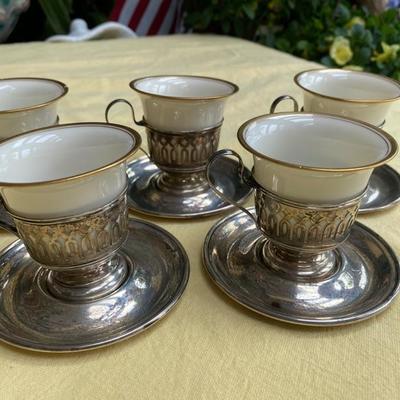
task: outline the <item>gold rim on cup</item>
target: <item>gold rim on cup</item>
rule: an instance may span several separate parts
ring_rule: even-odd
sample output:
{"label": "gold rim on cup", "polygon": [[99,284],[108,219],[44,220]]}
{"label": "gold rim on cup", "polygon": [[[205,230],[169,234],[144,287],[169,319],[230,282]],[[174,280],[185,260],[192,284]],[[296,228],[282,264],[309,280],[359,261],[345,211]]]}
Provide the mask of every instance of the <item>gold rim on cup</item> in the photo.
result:
{"label": "gold rim on cup", "polygon": [[[150,95],[154,97],[179,101],[193,101],[206,100],[221,99],[229,97],[239,91],[239,87],[235,84],[229,81],[218,78],[206,76],[190,75],[155,75],[151,76],[148,76],[135,79],[130,82],[129,85],[133,90],[141,94],[146,95]],[[218,81],[222,83],[226,84],[232,87],[232,92],[228,94],[216,96],[196,96],[192,97],[174,96],[170,96],[154,93],[147,92],[137,88],[135,85],[140,81],[156,78],[164,78],[172,78],[176,77],[206,79],[214,81]]]}
{"label": "gold rim on cup", "polygon": [[51,104],[57,101],[63,97],[68,93],[69,89],[66,84],[60,81],[52,79],[45,78],[29,77],[15,77],[9,78],[0,79],[0,83],[6,81],[29,80],[42,81],[54,83],[58,85],[62,89],[62,93],[56,97],[46,102],[41,103],[30,106],[23,107],[17,108],[12,109],[0,110],[0,114],[6,114],[19,112],[28,111],[46,106]]}
{"label": "gold rim on cup", "polygon": [[[286,167],[311,171],[330,172],[344,172],[359,171],[378,167],[385,164],[393,158],[395,157],[398,151],[398,145],[395,139],[391,135],[379,128],[371,124],[354,119],[341,117],[333,114],[305,113],[296,113],[291,112],[287,113],[283,113],[271,114],[267,114],[250,119],[240,126],[237,135],[240,144],[247,150],[258,157]],[[256,121],[285,116],[295,116],[297,115],[302,115],[310,117],[317,116],[315,117],[329,118],[337,120],[343,120],[351,122],[362,127],[366,127],[375,132],[389,144],[390,150],[388,154],[378,162],[355,167],[332,168],[324,167],[314,167],[292,163],[276,159],[259,152],[248,144],[245,138],[245,130],[247,126]]]}
{"label": "gold rim on cup", "polygon": [[26,136],[39,131],[41,132],[49,130],[60,129],[65,127],[82,126],[94,126],[96,125],[104,127],[113,127],[126,132],[134,139],[134,143],[131,149],[125,154],[116,160],[92,170],[69,176],[46,181],[28,182],[0,182],[0,186],[7,187],[19,187],[30,186],[45,185],[64,182],[73,180],[88,176],[93,175],[113,167],[128,159],[130,157],[138,150],[141,144],[141,137],[138,132],[128,127],[118,124],[99,122],[78,122],[80,123],[59,124],[59,125],[40,128],[25,132],[14,136],[3,141],[2,144],[6,143],[20,137]]}
{"label": "gold rim on cup", "polygon": [[[400,83],[393,79],[388,77],[362,71],[357,71],[345,70],[334,68],[319,68],[315,69],[311,69],[303,71],[295,75],[293,79],[295,84],[305,91],[319,97],[340,101],[354,103],[379,103],[392,102],[400,99]],[[381,99],[354,99],[342,98],[323,94],[310,89],[305,87],[301,84],[299,80],[300,76],[306,73],[313,72],[326,72],[324,71],[335,72],[342,72],[358,74],[367,75],[375,78],[385,80],[395,85],[399,88],[399,95],[393,98]]]}

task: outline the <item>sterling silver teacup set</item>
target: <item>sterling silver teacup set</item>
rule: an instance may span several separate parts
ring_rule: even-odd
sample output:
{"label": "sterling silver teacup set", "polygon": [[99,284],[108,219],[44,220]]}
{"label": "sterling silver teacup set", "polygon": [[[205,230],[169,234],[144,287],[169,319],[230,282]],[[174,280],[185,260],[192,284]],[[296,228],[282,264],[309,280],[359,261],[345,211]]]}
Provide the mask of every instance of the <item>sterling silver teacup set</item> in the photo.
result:
{"label": "sterling silver teacup set", "polygon": [[[320,326],[347,324],[368,318],[385,309],[399,292],[400,268],[396,255],[382,238],[355,220],[360,206],[370,193],[379,198],[387,181],[382,177],[379,194],[370,190],[370,177],[397,154],[397,142],[377,125],[386,118],[387,106],[400,97],[400,83],[370,74],[327,69],[303,72],[295,77],[296,82],[305,87],[304,107],[300,112],[293,96],[281,96],[271,106],[271,113],[251,119],[238,128],[238,141],[254,156],[251,171],[245,167],[239,154],[231,150],[217,150],[226,100],[239,90],[235,84],[220,79],[196,76],[152,76],[133,80],[129,86],[140,96],[144,117],[138,122],[131,102],[117,98],[105,108],[106,121],[58,125],[57,103],[69,91],[63,83],[52,80],[31,78],[0,79],[0,138],[0,160],[1,226],[20,238],[0,253],[0,339],[17,346],[40,351],[79,351],[107,345],[139,333],[163,317],[178,301],[185,289],[189,276],[189,260],[178,240],[157,225],[127,216],[129,208],[140,213],[169,218],[198,218],[225,211],[234,207],[240,208],[216,223],[208,233],[203,246],[204,265],[212,280],[234,300],[263,315],[293,323]],[[134,123],[147,129],[148,149],[145,157],[129,160],[142,147],[139,133],[128,127],[109,122],[111,109],[118,103],[129,105]],[[294,103],[294,112],[273,113],[281,100],[290,98]],[[254,192],[255,207],[243,208],[242,203]]]}
{"label": "sterling silver teacup set", "polygon": [[[131,209],[144,214],[174,218],[191,218],[207,216],[232,208],[231,204],[216,194],[208,184],[205,175],[205,171],[208,159],[218,148],[221,127],[223,122],[223,114],[226,100],[238,91],[238,87],[232,83],[219,79],[195,76],[180,76],[156,76],[137,79],[131,82],[129,86],[139,95],[145,115],[141,121],[136,121],[134,109],[130,102],[124,99],[116,99],[109,104],[106,110],[106,120],[108,121],[111,108],[118,103],[125,103],[130,107],[135,124],[146,128],[149,153],[148,157],[140,158],[129,166],[130,185],[128,193],[128,201]],[[222,159],[215,167],[215,174],[219,187],[235,201],[242,202],[248,197],[251,191],[236,175],[236,164],[229,159]]]}
{"label": "sterling silver teacup set", "polygon": [[185,289],[189,276],[189,261],[185,251],[175,237],[156,225],[128,217],[127,196],[128,185],[127,160],[140,148],[141,140],[139,133],[125,126],[100,122],[92,122],[57,125],[57,102],[67,91],[66,86],[55,81],[31,78],[0,81],[0,92],[6,92],[0,103],[2,109],[0,117],[2,139],[0,149],[1,225],[21,238],[0,252],[0,338],[13,345],[34,350],[62,352],[85,350],[107,345],[139,333],[163,317],[177,302]]}

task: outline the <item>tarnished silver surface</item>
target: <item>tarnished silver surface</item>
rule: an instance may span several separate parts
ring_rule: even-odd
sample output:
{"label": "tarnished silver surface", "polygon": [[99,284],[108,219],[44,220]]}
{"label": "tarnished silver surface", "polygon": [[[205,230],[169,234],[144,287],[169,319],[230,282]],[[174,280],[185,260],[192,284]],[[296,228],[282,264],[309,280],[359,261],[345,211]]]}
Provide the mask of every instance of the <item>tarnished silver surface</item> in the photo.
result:
{"label": "tarnished silver surface", "polygon": [[65,269],[69,267],[90,263],[104,258],[116,251],[125,240],[128,232],[127,225],[128,217],[126,188],[117,199],[98,210],[78,216],[49,220],[41,220],[25,218],[12,214],[19,236],[24,242],[31,257],[42,265],[54,269]]}
{"label": "tarnished silver surface", "polygon": [[128,272],[128,268],[115,254],[127,238],[128,228],[127,187],[116,199],[97,210],[75,216],[51,219],[30,219],[9,213],[2,202],[0,208],[0,226],[21,238],[31,258],[48,270],[46,285],[51,293],[60,299],[70,302],[90,301],[109,294],[120,286]]}
{"label": "tarnished silver surface", "polygon": [[[140,121],[136,120],[134,109],[130,102],[124,99],[115,99],[106,107],[105,114],[106,121],[109,122],[109,112],[116,103],[124,103],[130,107],[133,120],[136,124],[146,128],[149,152],[142,150],[148,157],[136,160],[129,165],[127,173],[130,178],[129,205],[131,209],[144,214],[168,218],[182,218],[187,219],[206,216],[222,212],[233,207],[230,203],[218,197],[208,185],[205,172],[208,160],[217,149],[219,144],[220,132],[223,120],[217,125],[203,130],[183,131],[161,131],[150,126],[143,117]],[[225,177],[220,171],[215,170],[217,183],[221,185],[221,190],[229,192],[238,203],[243,202],[253,190],[242,183],[237,175],[232,172],[232,165],[229,161],[222,166],[227,166],[228,170]]]}
{"label": "tarnished silver surface", "polygon": [[374,169],[372,174],[369,183],[365,196],[361,200],[359,212],[361,214],[378,211],[382,211],[391,208],[400,202],[400,177],[399,173],[389,166],[387,165]]}
{"label": "tarnished silver surface", "polygon": [[[206,174],[209,184],[219,196],[239,209],[251,219],[257,227],[269,240],[263,251],[263,255],[267,258],[270,265],[277,270],[290,276],[294,279],[318,279],[329,274],[336,269],[336,264],[333,250],[347,238],[351,227],[355,220],[362,194],[344,202],[333,204],[308,204],[286,199],[260,186],[252,176],[245,172],[243,161],[238,153],[229,149],[224,149],[218,151],[211,156],[207,165]],[[255,189],[255,216],[220,190],[214,183],[209,171],[217,160],[228,156],[235,157],[238,161],[237,172],[243,182]]]}
{"label": "tarnished silver surface", "polygon": [[111,344],[134,335],[149,327],[167,314],[181,296],[186,286],[189,276],[189,261],[183,248],[171,234],[153,224],[129,218],[129,232],[128,239],[117,253],[118,263],[126,265],[127,273],[119,287],[109,295],[87,302],[66,302],[53,295],[47,286],[49,271],[40,266],[30,258],[23,244],[19,239],[0,253],[0,339],[14,345],[32,350],[62,352],[87,350]]}
{"label": "tarnished silver surface", "polygon": [[333,205],[316,205],[299,203],[285,199],[260,187],[256,182],[255,209],[257,217],[257,226],[270,241],[263,247],[263,255],[271,267],[293,279],[318,279],[331,274],[337,269],[337,262],[333,250],[348,237],[351,228],[355,220],[360,202],[361,195],[346,202]]}
{"label": "tarnished silver surface", "polygon": [[[398,294],[400,278],[400,268],[398,260],[392,249],[380,236],[360,223],[355,222],[348,239],[333,251],[336,267],[329,274],[317,279],[296,279],[271,267],[266,259],[264,250],[268,241],[262,233],[257,229],[253,220],[243,212],[237,212],[217,222],[209,232],[205,240],[203,251],[204,264],[212,280],[229,296],[244,306],[265,316],[296,324],[320,326],[330,326],[348,324],[367,319],[384,310]],[[254,207],[250,211],[255,214]]]}
{"label": "tarnished silver surface", "polygon": [[306,251],[329,249],[334,248],[346,239],[350,229],[356,217],[360,201],[361,195],[349,201],[333,205],[317,205],[305,204],[285,199],[275,194],[264,189],[258,185],[255,194],[255,207],[257,218],[257,224],[260,229],[269,239],[278,243],[288,248],[299,249]]}
{"label": "tarnished silver surface", "polygon": [[217,150],[219,141],[221,125],[201,131],[187,132],[164,132],[158,131],[148,126],[146,129],[147,133],[150,158],[161,170],[173,174],[189,174],[204,171],[209,157]]}
{"label": "tarnished silver surface", "polygon": [[[187,175],[185,179],[178,177],[176,182],[173,175],[162,172],[146,157],[142,157],[129,164],[127,170],[129,183],[128,194],[128,206],[135,211],[145,214],[171,218],[189,218],[202,217],[222,212],[233,207],[230,203],[223,200],[211,189],[206,181],[204,173],[194,173]],[[211,173],[220,190],[239,203],[244,202],[253,190],[241,180],[237,172],[237,163],[227,158],[220,158],[213,167]]]}

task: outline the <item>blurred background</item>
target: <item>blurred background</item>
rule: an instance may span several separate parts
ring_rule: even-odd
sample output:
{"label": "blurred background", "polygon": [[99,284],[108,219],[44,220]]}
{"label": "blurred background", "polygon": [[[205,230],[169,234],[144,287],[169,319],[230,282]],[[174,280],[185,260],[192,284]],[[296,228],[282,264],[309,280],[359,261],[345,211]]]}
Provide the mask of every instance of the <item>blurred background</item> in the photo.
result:
{"label": "blurred background", "polygon": [[69,33],[71,22],[77,18],[85,19],[90,29],[108,21],[115,21],[129,28],[138,36],[165,34],[209,33],[235,36],[256,42],[310,60],[319,62],[327,66],[374,72],[400,79],[400,21],[399,14],[400,0],[352,1],[322,0],[131,0],[0,0],[0,41],[8,43],[46,40],[51,36]]}

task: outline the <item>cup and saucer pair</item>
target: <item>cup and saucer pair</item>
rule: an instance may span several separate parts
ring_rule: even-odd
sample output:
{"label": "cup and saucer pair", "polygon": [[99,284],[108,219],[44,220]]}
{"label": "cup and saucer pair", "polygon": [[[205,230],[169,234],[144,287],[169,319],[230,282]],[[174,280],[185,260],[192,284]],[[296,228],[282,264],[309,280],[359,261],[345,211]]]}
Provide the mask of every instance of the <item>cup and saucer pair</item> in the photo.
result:
{"label": "cup and saucer pair", "polygon": [[[362,121],[380,128],[384,127],[386,117],[391,105],[399,99],[399,86],[398,82],[390,78],[369,73],[336,69],[314,69],[298,73],[294,78],[294,82],[302,91],[304,104],[300,111],[319,113],[328,113]],[[400,202],[400,176],[398,172],[387,164],[373,170],[369,183],[368,188],[360,203],[359,214],[365,214],[390,209]],[[299,111],[298,101],[290,95],[282,95],[273,101],[269,112],[274,113],[281,101],[290,100],[293,104],[293,111]]]}
{"label": "cup and saucer pair", "polygon": [[[233,202],[241,210],[220,220],[209,231],[203,247],[203,263],[213,282],[235,301],[262,315],[290,323],[315,326],[331,326],[349,324],[367,319],[386,309],[398,293],[400,285],[400,267],[398,259],[391,247],[375,232],[355,220],[372,172],[392,159],[397,152],[397,143],[390,135],[378,128],[360,121],[342,118],[331,114],[303,113],[272,113],[243,123],[238,132],[238,138],[243,147],[253,154],[254,164],[251,177],[241,176],[255,191],[255,208],[245,209]],[[210,166],[218,157],[235,156],[242,163],[239,155],[231,150],[220,150],[210,160]]]}
{"label": "cup and saucer pair", "polygon": [[[206,181],[204,173],[207,160],[217,149],[225,101],[239,89],[233,83],[213,78],[188,76],[155,76],[136,79],[129,85],[139,96],[143,107],[144,117],[141,121],[136,121],[133,106],[126,99],[116,99],[106,109],[106,120],[113,105],[120,102],[126,103],[131,109],[133,120],[137,125],[146,127],[150,155],[134,161],[128,165],[130,189],[128,195],[129,205],[132,210],[148,215],[173,218],[194,218],[216,214],[231,208],[230,203],[215,194]],[[399,98],[398,85],[394,80],[368,73],[331,69],[318,69],[298,73],[293,80],[303,91],[303,112],[329,113],[359,120],[382,128],[389,106]],[[400,175],[388,165],[374,169],[366,192],[361,201],[359,214],[387,210],[400,202]],[[238,179],[236,172],[237,164],[230,159],[219,159],[214,164],[213,170],[217,186],[234,202],[243,203],[250,194],[249,188]],[[290,95],[279,96],[272,104],[269,112],[273,113],[280,102],[289,98],[294,104],[294,112],[299,109],[298,102]]]}
{"label": "cup and saucer pair", "polygon": [[[0,144],[0,152],[14,154],[16,158],[3,157],[1,182],[4,208],[0,209],[2,226],[21,238],[0,252],[0,283],[0,339],[17,346],[33,350],[57,352],[82,351],[107,345],[139,333],[163,317],[177,302],[185,289],[189,276],[189,262],[185,251],[177,239],[156,225],[128,217],[128,205],[140,198],[145,206],[139,210],[148,214],[186,218],[214,214],[232,206],[220,199],[208,185],[205,175],[206,159],[217,150],[225,100],[239,89],[234,84],[213,78],[172,76],[143,78],[131,84],[141,93],[145,117],[152,125],[143,122],[138,124],[146,126],[152,163],[144,157],[127,166],[127,159],[140,148],[141,140],[138,133],[121,125],[94,123],[67,124],[33,130],[12,137]],[[235,161],[222,159],[214,175],[221,190],[241,203],[252,190],[237,179]],[[17,85],[21,91],[40,90],[30,82]],[[43,106],[54,110],[60,93]],[[41,110],[42,103],[28,106]],[[15,111],[11,104],[6,116]]]}
{"label": "cup and saucer pair", "polygon": [[[129,106],[134,124],[145,128],[149,154],[143,150],[147,156],[135,160],[128,165],[127,172],[129,179],[128,200],[129,206],[133,211],[152,216],[183,219],[204,217],[220,213],[232,208],[231,204],[217,195],[208,184],[205,174],[208,158],[217,151],[224,117],[224,109],[227,99],[238,91],[238,87],[233,83],[220,79],[198,76],[173,75],[169,76],[151,76],[137,79],[129,83],[131,89],[137,93],[141,101],[144,116],[141,121],[136,121],[134,108],[128,100],[122,99],[113,100],[107,107],[105,113],[106,121],[110,121],[110,111],[118,102]],[[240,180],[237,174],[237,162],[230,159],[220,159],[215,164],[212,171],[218,188],[236,202],[243,203],[251,193],[251,189]]]}
{"label": "cup and saucer pair", "polygon": [[189,260],[183,247],[174,236],[154,224],[129,217],[127,203],[126,161],[138,150],[141,142],[140,135],[131,129],[120,125],[94,122],[58,125],[29,131],[0,142],[1,167],[0,178],[4,206],[0,211],[0,225],[20,238],[0,252],[0,339],[10,344],[32,350],[52,352],[68,352],[92,349],[108,345],[142,332],[166,315],[182,296],[189,278]]}

